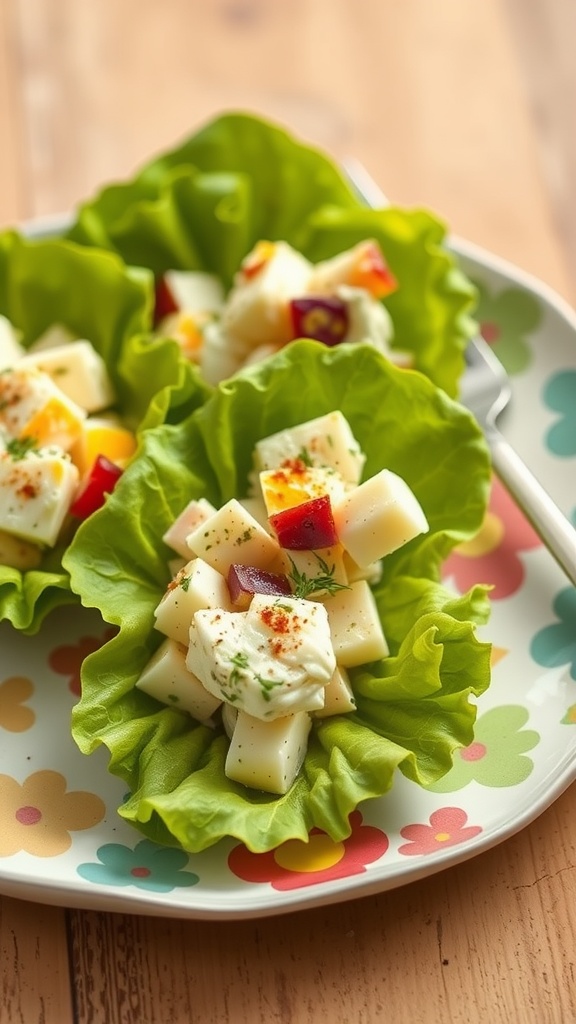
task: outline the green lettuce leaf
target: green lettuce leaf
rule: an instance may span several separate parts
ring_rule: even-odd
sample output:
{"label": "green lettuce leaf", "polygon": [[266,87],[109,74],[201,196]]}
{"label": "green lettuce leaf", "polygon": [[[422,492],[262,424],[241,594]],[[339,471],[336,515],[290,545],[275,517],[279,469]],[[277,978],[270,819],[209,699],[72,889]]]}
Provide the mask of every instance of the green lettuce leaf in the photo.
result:
{"label": "green lettuce leaf", "polygon": [[[154,294],[152,274],[144,269],[126,267],[116,254],[93,251],[63,240],[26,240],[15,231],[0,233],[0,313],[8,318],[19,333],[22,344],[26,347],[48,328],[57,323],[68,327],[73,334],[90,340],[105,361],[118,395],[118,409],[127,425],[133,428],[161,423],[166,416],[186,415],[205,399],[210,389],[200,381],[197,370],[184,361],[176,342],[167,340],[150,341],[145,334],[151,330]],[[47,552],[40,569],[23,572],[0,565],[0,620],[9,620],[16,629],[29,633],[36,632],[49,611],[56,606],[78,601],[70,589],[68,574],[62,569],[62,556],[68,541],[67,537],[54,550]]]}
{"label": "green lettuce leaf", "polygon": [[130,264],[150,267],[157,275],[171,269],[199,269],[215,273],[228,288],[243,257],[259,239],[285,240],[313,261],[332,256],[368,237],[377,238],[400,287],[385,301],[394,325],[394,347],[412,352],[416,367],[454,396],[464,367],[463,351],[475,327],[469,315],[477,294],[445,244],[446,226],[428,211],[393,208],[378,211],[366,208],[333,161],[318,150],[299,142],[280,127],[248,114],[232,113],[218,117],[175,148],[148,162],[132,180],[109,186],[79,208],[68,235],[77,242],[115,250]]}
{"label": "green lettuce leaf", "polygon": [[[315,825],[337,840],[349,835],[349,814],[361,801],[386,793],[397,769],[423,785],[448,771],[455,747],[471,742],[475,717],[474,695],[480,695],[489,683],[489,645],[477,641],[473,625],[487,620],[488,606],[484,587],[458,597],[440,583],[441,562],[453,545],[477,532],[486,507],[490,474],[487,447],[473,418],[421,374],[395,368],[368,345],[330,348],[302,339],[272,359],[220,385],[204,405],[179,424],[160,426],[145,433],[139,457],[130,465],[106,505],[80,528],[64,559],[75,591],[119,630],[114,639],[84,661],[81,699],[73,713],[73,735],[82,752],[89,753],[103,743],[110,752],[110,770],[124,779],[132,793],[118,812],[154,840],[199,852],[226,836],[235,836],[256,852],[271,849],[291,838],[305,839]],[[422,502],[432,531],[384,560],[383,577],[375,592],[392,657],[352,673],[358,700],[358,713],[315,721],[303,770],[287,795],[277,797],[244,788],[224,777],[227,738],[141,692],[134,684],[162,637],[153,630],[154,610],[168,582],[166,562],[170,555],[160,538],[190,498],[204,496],[216,504],[247,492],[253,444],[262,436],[338,408],[346,416],[367,457],[365,477],[385,467],[402,474]]]}

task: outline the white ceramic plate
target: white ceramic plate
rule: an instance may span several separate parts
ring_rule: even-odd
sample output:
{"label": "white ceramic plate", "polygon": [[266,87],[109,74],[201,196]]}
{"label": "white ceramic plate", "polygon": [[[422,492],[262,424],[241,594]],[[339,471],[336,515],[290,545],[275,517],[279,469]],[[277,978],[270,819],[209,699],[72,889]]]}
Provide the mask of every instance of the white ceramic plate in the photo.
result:
{"label": "white ceramic plate", "polygon": [[[362,896],[406,884],[474,856],[510,836],[540,814],[576,777],[576,593],[499,486],[495,486],[491,509],[476,545],[451,557],[446,576],[460,590],[477,581],[494,583],[492,619],[482,633],[496,645],[492,686],[480,700],[475,744],[457,756],[452,772],[433,790],[425,791],[399,776],[388,796],[363,805],[355,815],[352,838],[337,845],[319,832],[306,844],[291,842],[271,853],[255,856],[231,839],[197,856],[155,846],[120,819],[115,810],[124,798],[123,784],[107,772],[105,751],[85,759],[70,739],[69,722],[82,657],[106,638],[106,627],[93,612],[65,609],[53,614],[36,638],[23,637],[4,624],[0,626],[0,892],[18,897],[62,905],[189,918],[237,918],[270,915]],[[481,329],[512,373],[513,400],[502,424],[505,433],[570,518],[575,516],[576,404],[576,317],[570,309],[538,282],[468,244],[452,243],[465,269],[481,289]]]}

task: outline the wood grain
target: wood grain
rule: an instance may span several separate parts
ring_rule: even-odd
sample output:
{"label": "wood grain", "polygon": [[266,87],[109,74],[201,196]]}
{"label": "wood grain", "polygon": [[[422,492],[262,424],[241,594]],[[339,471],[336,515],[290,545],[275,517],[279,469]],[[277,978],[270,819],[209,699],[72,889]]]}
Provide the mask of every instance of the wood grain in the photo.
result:
{"label": "wood grain", "polygon": [[63,910],[2,897],[0,901],[0,1024],[73,1024],[65,914]]}
{"label": "wood grain", "polygon": [[486,1021],[543,1024],[576,1019],[576,995],[573,984],[576,942],[573,908],[576,889],[571,821],[574,792],[568,793],[525,832],[475,860],[427,880],[376,897],[265,920],[224,923],[165,921],[133,916],[72,912],[78,1024],[106,1021],[110,1024],[151,1024],[162,1006],[162,1024],[179,1024],[184,1021],[313,1024],[324,1020],[339,1024],[369,1024],[382,1020],[420,1024],[479,1024]]}

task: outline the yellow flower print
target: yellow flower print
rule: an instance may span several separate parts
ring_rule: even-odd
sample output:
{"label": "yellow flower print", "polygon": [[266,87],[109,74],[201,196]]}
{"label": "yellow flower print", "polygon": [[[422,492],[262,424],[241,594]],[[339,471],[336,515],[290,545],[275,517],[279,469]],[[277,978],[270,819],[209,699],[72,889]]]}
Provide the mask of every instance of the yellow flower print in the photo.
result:
{"label": "yellow flower print", "polygon": [[94,827],[104,817],[105,805],[96,794],[81,791],[67,792],[67,781],[60,773],[50,770],[42,770],[32,774],[21,784],[10,775],[0,775],[0,856],[9,856],[21,851],[40,857],[53,857],[65,852],[71,845],[70,832]]}
{"label": "yellow flower print", "polygon": [[35,721],[35,714],[32,709],[24,706],[25,702],[30,698],[34,690],[31,680],[25,677],[12,676],[0,683],[0,729],[16,733],[23,732],[32,727]]}

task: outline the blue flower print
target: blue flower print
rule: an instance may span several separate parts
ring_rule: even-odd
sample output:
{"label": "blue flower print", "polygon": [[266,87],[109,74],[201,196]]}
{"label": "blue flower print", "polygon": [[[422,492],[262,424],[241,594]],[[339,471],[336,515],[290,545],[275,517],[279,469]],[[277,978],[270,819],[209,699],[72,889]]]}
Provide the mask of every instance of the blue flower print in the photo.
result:
{"label": "blue flower print", "polygon": [[161,893],[169,892],[176,888],[193,886],[198,883],[199,877],[194,873],[182,870],[188,862],[188,856],[183,850],[161,847],[146,839],[139,842],[134,849],[120,844],[110,843],[102,846],[96,851],[100,863],[83,863],[78,866],[77,873],[86,880],[98,884],[124,886],[133,885],[140,889]]}
{"label": "blue flower print", "polygon": [[554,375],[547,382],[543,391],[543,400],[547,407],[560,414],[560,418],[549,428],[546,438],[547,447],[553,454],[563,458],[568,458],[576,455],[576,370],[565,370]]}
{"label": "blue flower print", "polygon": [[559,621],[542,628],[533,638],[531,644],[531,655],[538,664],[550,668],[566,664],[570,666],[570,676],[576,681],[576,589],[569,587],[561,591],[554,600],[553,609]]}

